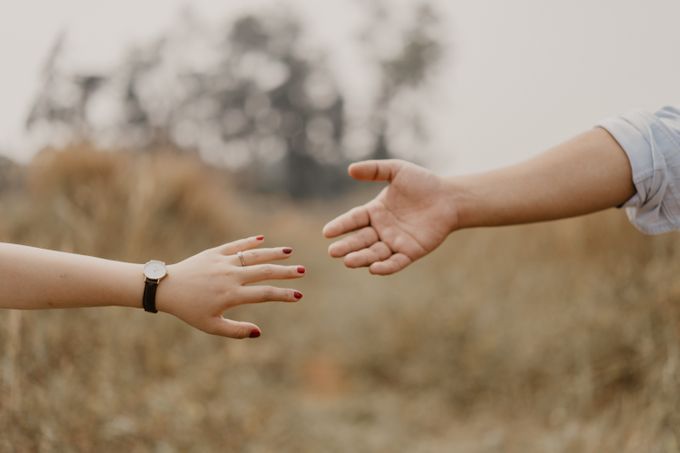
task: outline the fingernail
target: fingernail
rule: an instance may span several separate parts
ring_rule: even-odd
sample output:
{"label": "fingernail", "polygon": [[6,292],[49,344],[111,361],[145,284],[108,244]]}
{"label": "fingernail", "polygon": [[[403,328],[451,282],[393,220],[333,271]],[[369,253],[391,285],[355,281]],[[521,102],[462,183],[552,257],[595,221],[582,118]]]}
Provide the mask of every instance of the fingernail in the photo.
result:
{"label": "fingernail", "polygon": [[262,235],[260,235],[256,237],[256,241],[257,240],[259,241],[264,240],[264,236]]}
{"label": "fingernail", "polygon": [[299,300],[300,299],[304,296],[303,295],[301,292],[297,291],[295,291],[294,294],[295,299]]}
{"label": "fingernail", "polygon": [[249,335],[250,338],[257,338],[261,336],[261,331],[257,329],[255,329],[251,331]]}
{"label": "fingernail", "polygon": [[291,249],[293,248],[285,248],[282,250],[284,254],[291,254],[293,250]]}
{"label": "fingernail", "polygon": [[297,268],[297,272],[300,274],[304,274],[306,272],[305,267],[301,266],[298,266]]}

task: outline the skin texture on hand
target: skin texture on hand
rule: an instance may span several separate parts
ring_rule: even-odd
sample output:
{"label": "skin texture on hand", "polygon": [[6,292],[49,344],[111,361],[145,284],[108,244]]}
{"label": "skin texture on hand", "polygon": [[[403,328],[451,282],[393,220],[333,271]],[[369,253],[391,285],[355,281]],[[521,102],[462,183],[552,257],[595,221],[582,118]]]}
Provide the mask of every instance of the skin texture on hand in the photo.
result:
{"label": "skin texture on hand", "polygon": [[[157,306],[160,311],[170,313],[192,326],[211,334],[234,338],[259,337],[261,330],[253,323],[233,321],[222,317],[223,312],[238,305],[271,301],[296,302],[303,297],[299,291],[269,286],[249,286],[267,280],[297,279],[304,276],[305,268],[301,266],[286,266],[269,264],[270,261],[288,259],[293,250],[289,248],[271,248],[255,249],[263,243],[262,237],[251,237],[204,251],[176,264],[168,266],[168,275],[159,285],[157,295]],[[246,266],[242,266],[237,254],[241,250]]]}
{"label": "skin texture on hand", "polygon": [[388,182],[388,186],[384,188],[376,198],[361,206],[355,208],[329,222],[323,229],[323,234],[328,238],[334,238],[345,234],[349,235],[330,245],[329,253],[332,257],[343,258],[346,266],[351,268],[368,267],[370,272],[377,275],[388,275],[399,271],[437,248],[456,227],[457,217],[454,204],[450,202],[449,191],[443,179],[429,171],[414,164],[397,160],[362,161],[350,166],[349,175],[358,180]]}

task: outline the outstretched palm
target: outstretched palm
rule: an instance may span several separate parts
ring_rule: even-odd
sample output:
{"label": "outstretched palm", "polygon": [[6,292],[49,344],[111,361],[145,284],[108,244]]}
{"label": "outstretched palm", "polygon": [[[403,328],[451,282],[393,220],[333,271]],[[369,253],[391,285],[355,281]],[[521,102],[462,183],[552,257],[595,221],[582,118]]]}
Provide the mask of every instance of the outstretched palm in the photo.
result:
{"label": "outstretched palm", "polygon": [[350,175],[356,179],[372,181],[386,181],[390,184],[374,199],[362,206],[357,207],[329,222],[324,229],[324,236],[331,238],[352,233],[330,246],[329,252],[332,257],[343,257],[346,265],[351,268],[368,266],[371,273],[385,275],[397,272],[432,251],[441,244],[455,226],[456,217],[454,208],[449,202],[440,178],[427,170],[406,162],[394,160],[360,162],[350,167]]}

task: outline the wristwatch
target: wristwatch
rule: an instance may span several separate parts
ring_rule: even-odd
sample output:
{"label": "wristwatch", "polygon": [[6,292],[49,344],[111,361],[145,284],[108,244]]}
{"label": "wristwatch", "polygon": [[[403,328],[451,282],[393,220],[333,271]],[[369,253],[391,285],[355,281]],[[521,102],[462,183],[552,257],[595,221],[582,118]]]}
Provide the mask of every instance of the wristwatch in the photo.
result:
{"label": "wristwatch", "polygon": [[152,313],[157,313],[158,311],[156,307],[156,291],[160,282],[167,274],[167,269],[164,262],[156,260],[150,260],[144,265],[145,285],[142,304],[145,311]]}

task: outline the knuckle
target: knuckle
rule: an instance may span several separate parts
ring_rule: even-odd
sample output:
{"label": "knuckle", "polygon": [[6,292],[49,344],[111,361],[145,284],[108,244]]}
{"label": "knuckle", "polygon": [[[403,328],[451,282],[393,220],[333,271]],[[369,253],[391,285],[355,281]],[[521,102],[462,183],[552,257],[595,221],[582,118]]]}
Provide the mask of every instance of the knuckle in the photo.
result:
{"label": "knuckle", "polygon": [[213,278],[214,282],[210,285],[206,287],[207,293],[210,298],[214,300],[219,298],[225,290],[220,277],[222,276],[216,276],[216,278]]}
{"label": "knuckle", "polygon": [[231,262],[227,261],[227,262],[222,264],[222,266],[220,266],[220,271],[215,274],[219,274],[213,277],[220,276],[231,276],[236,272],[236,268]]}
{"label": "knuckle", "polygon": [[225,290],[220,294],[221,298],[221,302],[220,307],[227,309],[232,307],[238,304],[234,297],[234,293],[233,292],[229,290]]}
{"label": "knuckle", "polygon": [[347,267],[351,268],[355,267],[356,263],[356,261],[355,256],[351,255],[349,255],[344,259],[344,263]]}
{"label": "knuckle", "polygon": [[263,293],[262,295],[264,300],[272,300],[275,296],[275,292],[274,288],[269,287],[263,289]]}
{"label": "knuckle", "polygon": [[374,255],[383,260],[387,258],[391,255],[391,251],[385,246],[379,246],[371,249]]}
{"label": "knuckle", "polygon": [[267,277],[271,277],[275,275],[276,271],[274,266],[270,264],[267,264],[263,266],[263,275]]}

